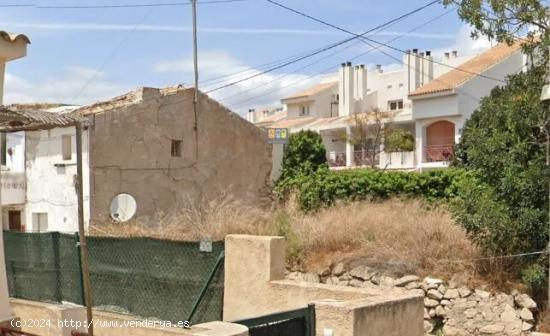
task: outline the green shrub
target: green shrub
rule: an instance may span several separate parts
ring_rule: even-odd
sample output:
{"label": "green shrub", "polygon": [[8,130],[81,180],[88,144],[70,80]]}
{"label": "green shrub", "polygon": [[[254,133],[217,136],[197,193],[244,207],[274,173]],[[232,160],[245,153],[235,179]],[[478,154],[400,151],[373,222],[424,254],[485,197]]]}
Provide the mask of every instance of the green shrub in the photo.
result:
{"label": "green shrub", "polygon": [[290,215],[284,211],[278,211],[275,217],[273,232],[273,235],[285,237],[286,257],[290,263],[299,263],[302,254],[301,248],[301,244],[300,240],[298,236],[293,230]]}
{"label": "green shrub", "polygon": [[[548,207],[548,184],[550,180],[550,172],[545,163],[545,138],[541,122],[547,123],[547,109],[540,102],[540,91],[545,79],[545,68],[533,68],[528,71],[513,75],[508,78],[506,85],[494,88],[488,97],[483,98],[479,107],[468,120],[463,128],[460,142],[456,147],[456,165],[475,174],[476,178],[461,184],[458,198],[452,208],[455,219],[466,228],[472,238],[490,255],[512,254],[536,251],[544,249],[547,243]],[[523,257],[520,261],[527,265],[531,262]]]}
{"label": "green shrub", "polygon": [[546,290],[547,278],[547,270],[542,266],[538,263],[535,263],[525,268],[522,272],[522,280],[525,284],[529,286],[532,292],[533,293],[537,293]]}
{"label": "green shrub", "polygon": [[316,172],[318,169],[327,167],[326,151],[322,142],[322,138],[320,134],[316,132],[308,130],[304,130],[290,135],[288,144],[285,145],[282,163],[282,173],[280,179],[282,181],[303,174],[308,174]]}
{"label": "green shrub", "polygon": [[337,172],[326,169],[321,169],[311,174],[301,174],[291,179],[287,179],[278,184],[276,191],[281,198],[285,198],[289,191],[295,191],[299,207],[304,211],[310,211],[334,204],[337,201],[351,201],[373,199],[383,199],[396,196],[422,197],[429,200],[449,199],[457,195],[457,188],[461,180],[467,178],[467,174],[463,170],[455,169],[438,170],[421,173],[391,172],[369,169],[361,169]]}

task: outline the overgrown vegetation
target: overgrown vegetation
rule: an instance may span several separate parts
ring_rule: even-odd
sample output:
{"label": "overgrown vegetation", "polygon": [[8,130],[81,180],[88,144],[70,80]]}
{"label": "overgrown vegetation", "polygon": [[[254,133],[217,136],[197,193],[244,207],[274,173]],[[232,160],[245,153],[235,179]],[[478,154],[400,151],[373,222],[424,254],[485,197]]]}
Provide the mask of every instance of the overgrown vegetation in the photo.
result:
{"label": "overgrown vegetation", "polygon": [[[544,71],[539,68],[534,68],[527,72],[510,76],[505,86],[495,88],[488,97],[482,99],[479,109],[475,111],[464,127],[462,137],[456,152],[456,165],[472,172],[475,178],[462,181],[452,208],[457,222],[465,227],[474,241],[483,249],[486,255],[505,255],[544,250],[547,244],[548,210],[548,184],[550,180],[550,173],[545,162],[546,138],[543,125],[549,111],[539,102],[540,90],[544,81]],[[525,257],[512,262],[520,270],[525,267],[524,278],[532,285],[542,285],[540,280],[534,281],[535,275],[545,273],[537,271],[536,257]]]}
{"label": "overgrown vegetation", "polygon": [[421,173],[413,173],[367,169],[362,169],[346,171],[333,171],[326,169],[319,169],[315,173],[307,174],[300,174],[290,179],[282,179],[278,184],[276,190],[280,198],[284,198],[295,192],[297,202],[301,210],[309,212],[333,205],[338,201],[378,200],[393,197],[420,197],[430,201],[451,199],[458,194],[457,186],[463,184],[462,180],[468,178],[468,174],[464,171],[459,169],[452,169],[432,171]]}
{"label": "overgrown vegetation", "polygon": [[419,200],[405,200],[391,199],[378,202],[357,202],[325,208],[313,213],[306,214],[292,206],[294,202],[288,202],[286,206],[272,210],[263,210],[245,205],[228,198],[220,198],[198,207],[189,205],[182,208],[178,213],[170,215],[159,215],[150,221],[134,221],[126,223],[95,223],[90,230],[93,235],[142,236],[179,240],[192,240],[203,239],[222,240],[228,234],[281,235],[287,238],[287,256],[290,264],[308,271],[317,271],[342,260],[367,256],[383,265],[398,265],[405,268],[407,272],[416,272],[421,275],[428,275],[448,277],[458,273],[466,279],[475,273],[477,265],[473,262],[450,263],[449,260],[477,258],[480,253],[460,226],[455,225],[450,215],[445,209],[432,207]]}

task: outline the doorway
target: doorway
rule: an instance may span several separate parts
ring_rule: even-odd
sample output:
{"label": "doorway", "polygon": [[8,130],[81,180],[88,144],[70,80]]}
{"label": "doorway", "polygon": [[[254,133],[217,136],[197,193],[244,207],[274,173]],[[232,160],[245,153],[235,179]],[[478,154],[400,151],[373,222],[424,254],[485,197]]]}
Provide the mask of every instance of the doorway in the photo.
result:
{"label": "doorway", "polygon": [[8,213],[8,218],[9,230],[12,231],[17,231],[21,232],[24,231],[23,228],[21,221],[21,211],[13,210],[9,210]]}

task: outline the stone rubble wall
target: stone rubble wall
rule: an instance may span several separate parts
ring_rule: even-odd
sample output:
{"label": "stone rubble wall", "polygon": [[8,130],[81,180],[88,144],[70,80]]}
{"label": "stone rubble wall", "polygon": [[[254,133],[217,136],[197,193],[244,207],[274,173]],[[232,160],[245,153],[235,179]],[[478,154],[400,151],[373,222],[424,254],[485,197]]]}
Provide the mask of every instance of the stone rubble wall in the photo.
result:
{"label": "stone rubble wall", "polygon": [[367,266],[359,266],[349,269],[342,263],[338,263],[331,269],[326,269],[318,274],[311,273],[287,272],[287,278],[293,280],[344,286],[389,289],[399,288],[424,296],[424,328],[426,335],[433,335],[442,330],[445,336],[488,335],[528,335],[535,329],[535,315],[538,305],[526,294],[522,294],[516,291],[509,294],[501,293],[492,293],[482,290],[470,288],[438,279],[428,277],[422,280],[417,275],[408,275],[396,278],[381,274],[374,269]]}

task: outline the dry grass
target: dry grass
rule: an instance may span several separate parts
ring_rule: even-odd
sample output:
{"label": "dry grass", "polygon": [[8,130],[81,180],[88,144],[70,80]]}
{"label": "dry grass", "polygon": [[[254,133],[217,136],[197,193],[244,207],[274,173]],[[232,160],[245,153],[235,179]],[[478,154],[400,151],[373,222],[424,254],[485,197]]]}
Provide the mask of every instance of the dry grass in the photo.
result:
{"label": "dry grass", "polygon": [[122,224],[109,222],[95,223],[90,230],[92,235],[141,236],[177,240],[190,240],[205,239],[220,240],[231,233],[262,235],[285,235],[288,241],[290,257],[297,266],[309,270],[324,268],[340,260],[364,257],[383,263],[398,263],[410,266],[419,274],[450,277],[454,274],[472,275],[476,266],[474,262],[454,262],[459,259],[472,259],[479,256],[479,251],[468,239],[464,230],[455,224],[447,211],[440,208],[428,208],[422,201],[406,200],[392,200],[381,202],[360,202],[335,206],[317,213],[305,215],[290,207],[267,211],[247,206],[225,197],[197,207],[191,206],[182,208],[178,213],[170,215],[159,214],[149,221],[134,221]]}

